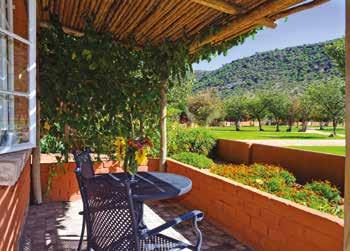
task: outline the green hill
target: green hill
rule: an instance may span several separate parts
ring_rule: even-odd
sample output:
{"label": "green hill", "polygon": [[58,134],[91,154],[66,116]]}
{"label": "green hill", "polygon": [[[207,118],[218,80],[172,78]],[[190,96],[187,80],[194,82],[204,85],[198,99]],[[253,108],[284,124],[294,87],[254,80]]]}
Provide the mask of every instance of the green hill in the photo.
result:
{"label": "green hill", "polygon": [[299,46],[258,53],[252,56],[236,60],[214,71],[202,73],[202,71],[196,74],[196,83],[193,89],[196,91],[208,88],[214,88],[218,90],[221,95],[228,95],[237,88],[249,90],[255,89],[270,88],[293,91],[298,91],[306,86],[313,81],[336,77],[342,77],[334,64],[325,52],[324,45],[333,41]]}

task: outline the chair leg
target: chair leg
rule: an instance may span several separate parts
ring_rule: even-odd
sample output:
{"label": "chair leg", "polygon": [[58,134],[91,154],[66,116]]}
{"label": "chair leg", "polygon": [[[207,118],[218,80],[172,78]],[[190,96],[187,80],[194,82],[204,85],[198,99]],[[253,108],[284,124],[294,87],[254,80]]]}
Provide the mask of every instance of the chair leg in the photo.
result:
{"label": "chair leg", "polygon": [[194,249],[196,251],[200,251],[201,249],[203,239],[202,234],[198,226],[198,222],[197,219],[193,219],[192,222],[192,224],[196,233],[197,237],[197,241],[195,246]]}
{"label": "chair leg", "polygon": [[83,219],[81,233],[79,242],[78,249],[76,250],[80,251],[81,249],[84,236],[85,228],[85,217],[83,213]]}

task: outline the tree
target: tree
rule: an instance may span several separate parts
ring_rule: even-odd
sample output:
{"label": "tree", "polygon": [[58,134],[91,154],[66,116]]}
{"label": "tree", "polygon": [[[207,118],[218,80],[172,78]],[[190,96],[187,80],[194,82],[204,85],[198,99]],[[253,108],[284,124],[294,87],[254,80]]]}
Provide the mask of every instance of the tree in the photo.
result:
{"label": "tree", "polygon": [[345,40],[343,39],[338,39],[333,42],[329,44],[326,44],[325,47],[326,52],[329,56],[334,61],[338,68],[341,73],[345,76]]}
{"label": "tree", "polygon": [[267,106],[268,111],[272,116],[275,121],[276,125],[276,132],[279,132],[280,130],[279,126],[282,121],[285,120],[288,112],[289,107],[291,103],[287,95],[282,93],[274,92],[270,92],[267,97],[268,107]]}
{"label": "tree", "polygon": [[203,91],[189,97],[187,104],[190,117],[193,117],[196,122],[200,125],[205,126],[211,123],[215,119],[222,117],[222,104],[221,100],[217,94],[214,90],[206,90],[208,91]]}
{"label": "tree", "polygon": [[286,117],[288,124],[287,132],[291,132],[292,130],[293,123],[294,123],[298,116],[299,100],[294,96],[287,96],[289,100],[286,111]]}
{"label": "tree", "polygon": [[262,92],[258,92],[260,93],[257,93],[252,97],[247,100],[247,111],[251,118],[257,120],[259,125],[259,131],[264,131],[262,127],[261,121],[264,119],[267,113],[268,100],[266,98],[266,94]]}
{"label": "tree", "polygon": [[234,121],[235,123],[235,127],[236,131],[240,131],[240,121],[242,121],[247,115],[247,107],[248,101],[247,96],[243,95],[240,95],[236,94],[236,95],[229,97],[226,101],[224,106],[225,108],[226,118]]}
{"label": "tree", "polygon": [[194,77],[192,74],[188,74],[188,76],[184,79],[182,79],[180,83],[169,88],[168,95],[167,93],[168,101],[168,118],[172,121],[178,121],[185,113],[186,115],[188,97],[192,95],[192,91],[193,87]]}
{"label": "tree", "polygon": [[319,123],[319,128],[320,130],[324,130],[324,125],[325,125],[331,120],[328,116],[328,115],[324,113],[322,107],[320,107],[320,105],[313,103],[313,105],[311,111],[310,118],[315,121],[318,121]]}
{"label": "tree", "polygon": [[313,84],[307,89],[310,94],[313,102],[320,107],[321,111],[332,121],[333,125],[333,136],[337,135],[336,134],[336,127],[339,122],[343,121],[345,109],[345,99],[344,80],[337,78],[325,82],[317,83]]}
{"label": "tree", "polygon": [[307,128],[307,123],[310,118],[311,114],[312,113],[314,104],[310,95],[308,92],[303,92],[298,98],[298,109],[297,107],[298,116],[302,124],[302,128],[299,130],[302,132],[306,132]]}

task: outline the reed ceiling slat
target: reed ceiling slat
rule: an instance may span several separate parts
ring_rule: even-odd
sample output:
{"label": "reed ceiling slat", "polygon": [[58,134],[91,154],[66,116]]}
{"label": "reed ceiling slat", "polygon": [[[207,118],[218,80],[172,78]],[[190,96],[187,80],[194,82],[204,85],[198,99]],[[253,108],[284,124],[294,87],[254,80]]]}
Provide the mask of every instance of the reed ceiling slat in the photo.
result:
{"label": "reed ceiling slat", "polygon": [[[49,12],[57,14],[63,26],[71,31],[76,31],[77,34],[83,32],[88,18],[93,17],[93,24],[98,31],[104,31],[112,33],[115,39],[121,40],[132,37],[136,40],[138,47],[142,47],[145,43],[150,42],[156,44],[161,43],[167,39],[173,41],[187,39],[189,44],[197,36],[213,26],[222,27],[219,33],[192,44],[193,50],[208,43],[216,44],[248,32],[253,29],[263,25],[273,27],[275,19],[322,4],[328,0],[315,0],[311,1],[305,0],[40,0],[38,14],[43,27],[48,27],[49,19]],[[303,7],[294,8],[298,4],[303,4]],[[231,11],[226,10],[233,6]],[[237,13],[233,13],[235,8]]]}

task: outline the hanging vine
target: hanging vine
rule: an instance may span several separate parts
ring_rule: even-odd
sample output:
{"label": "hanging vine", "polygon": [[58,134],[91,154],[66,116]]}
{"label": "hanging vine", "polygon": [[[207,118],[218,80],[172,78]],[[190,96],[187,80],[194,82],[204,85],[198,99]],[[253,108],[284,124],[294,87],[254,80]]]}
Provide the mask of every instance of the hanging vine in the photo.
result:
{"label": "hanging vine", "polygon": [[[83,146],[91,148],[99,155],[106,154],[113,158],[113,140],[118,136],[126,137],[144,134],[155,137],[159,136],[158,124],[160,111],[159,102],[160,97],[159,92],[161,82],[168,78],[170,88],[192,71],[191,64],[204,59],[209,60],[211,55],[225,52],[233,46],[243,43],[245,38],[255,34],[257,30],[248,33],[215,46],[207,45],[203,47],[194,54],[190,55],[190,44],[196,41],[200,41],[209,35],[219,32],[221,27],[211,27],[191,40],[171,41],[165,41],[158,45],[146,44],[141,50],[135,50],[131,48],[135,41],[115,41],[111,34],[105,33],[98,33],[91,25],[87,25],[83,37],[75,37],[64,33],[59,22],[53,16],[51,29],[40,29],[39,48],[39,68],[42,135],[48,139],[55,139],[59,146],[55,149],[61,154],[57,157],[59,162],[68,161],[69,150]],[[52,177],[58,172],[52,171]]]}

